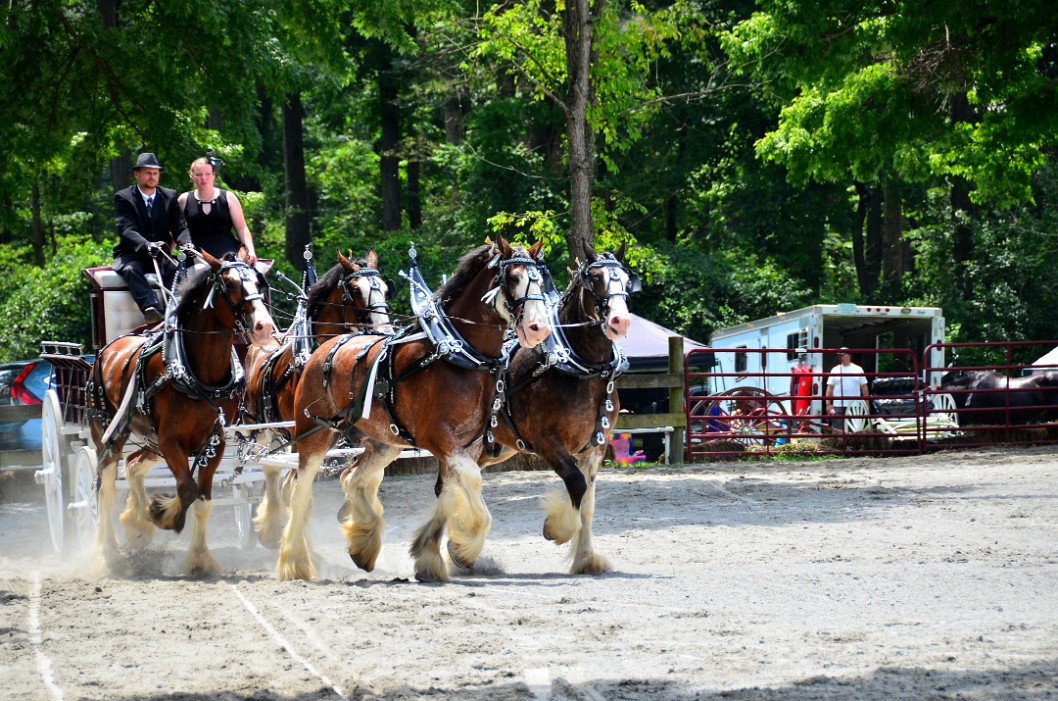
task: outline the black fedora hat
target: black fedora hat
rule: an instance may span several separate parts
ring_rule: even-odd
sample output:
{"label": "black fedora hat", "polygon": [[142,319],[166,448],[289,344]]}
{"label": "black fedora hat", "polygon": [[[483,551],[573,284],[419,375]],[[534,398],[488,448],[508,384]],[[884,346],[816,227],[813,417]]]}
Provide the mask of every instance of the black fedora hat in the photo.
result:
{"label": "black fedora hat", "polygon": [[138,155],[133,171],[142,168],[155,168],[159,170],[163,169],[163,167],[158,161],[154,153],[150,152],[145,152]]}

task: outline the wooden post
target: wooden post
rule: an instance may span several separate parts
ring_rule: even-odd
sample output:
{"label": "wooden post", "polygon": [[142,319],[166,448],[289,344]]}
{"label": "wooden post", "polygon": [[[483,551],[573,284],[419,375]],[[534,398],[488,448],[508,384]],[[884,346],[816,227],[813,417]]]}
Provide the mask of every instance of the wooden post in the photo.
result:
{"label": "wooden post", "polygon": [[[684,378],[684,349],[682,336],[670,336],[669,340],[669,373],[680,378]],[[685,454],[686,425],[674,427],[672,438],[672,461],[677,462],[685,462]],[[685,383],[681,382],[678,386],[669,387],[669,413],[684,412],[684,401]]]}

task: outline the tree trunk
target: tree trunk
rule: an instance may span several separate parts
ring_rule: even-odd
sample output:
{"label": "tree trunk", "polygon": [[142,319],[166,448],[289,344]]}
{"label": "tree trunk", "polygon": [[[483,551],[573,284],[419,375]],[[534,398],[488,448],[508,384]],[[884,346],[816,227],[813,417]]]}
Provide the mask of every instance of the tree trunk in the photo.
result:
{"label": "tree trunk", "polygon": [[587,120],[587,109],[597,101],[590,72],[596,58],[593,46],[593,23],[601,14],[606,0],[595,0],[594,6],[587,0],[568,0],[563,17],[564,40],[566,49],[567,91],[565,110],[569,156],[571,224],[567,242],[571,261],[582,255],[585,246],[594,246],[594,227],[591,214],[591,202],[594,182],[595,134]]}
{"label": "tree trunk", "polygon": [[867,269],[865,251],[864,234],[867,215],[870,208],[870,192],[864,183],[856,182],[854,184],[858,196],[855,223],[851,231],[851,236],[853,247],[853,257],[858,286],[862,296],[867,278]]}
{"label": "tree trunk", "polygon": [[35,175],[32,186],[31,193],[31,210],[32,214],[31,227],[31,235],[34,258],[34,264],[38,267],[44,267],[44,234],[41,216],[41,196],[39,182],[39,176]]}
{"label": "tree trunk", "polygon": [[421,164],[417,158],[408,158],[406,174],[407,180],[407,210],[409,222],[410,229],[419,229],[422,225],[422,220],[420,186]]}
{"label": "tree trunk", "polygon": [[102,26],[106,28],[116,28],[118,25],[120,0],[96,0],[97,11],[100,16]]}
{"label": "tree trunk", "polygon": [[311,240],[309,228],[309,201],[305,170],[303,135],[303,122],[304,112],[299,93],[289,93],[283,105],[283,143],[285,190],[285,254],[288,261],[299,270],[303,264],[303,249]]}
{"label": "tree trunk", "polygon": [[[952,181],[950,193],[951,218],[953,225],[953,270],[956,289],[962,299],[968,301],[973,298],[973,286],[967,275],[967,266],[972,261],[974,253],[973,232],[972,222],[976,214],[976,208],[970,198],[971,185],[964,178],[955,176]],[[960,93],[953,96],[950,111],[952,122],[961,123],[972,121],[974,113],[965,93]]]}
{"label": "tree trunk", "polygon": [[898,188],[892,183],[891,179],[887,179],[884,189],[884,210],[882,226],[882,258],[881,263],[883,292],[888,299],[896,299],[901,291],[904,269],[903,245],[902,237],[903,223],[902,204]]}
{"label": "tree trunk", "polygon": [[380,163],[381,193],[383,212],[383,231],[393,231],[401,228],[401,194],[399,174],[399,144],[401,133],[400,115],[398,102],[399,88],[397,77],[392,67],[390,49],[384,48],[383,53],[382,64],[378,71],[379,111],[381,122]]}
{"label": "tree trunk", "polygon": [[[132,178],[132,150],[127,150],[110,160],[109,168],[111,185],[114,190],[122,189],[128,186]],[[120,0],[96,0],[96,6],[100,19],[101,25],[106,29],[117,29],[119,20],[119,8]]]}
{"label": "tree trunk", "polygon": [[463,128],[463,121],[465,96],[461,93],[449,98],[445,103],[443,108],[444,118],[444,124],[446,140],[451,145],[458,146],[462,144],[464,135]]}

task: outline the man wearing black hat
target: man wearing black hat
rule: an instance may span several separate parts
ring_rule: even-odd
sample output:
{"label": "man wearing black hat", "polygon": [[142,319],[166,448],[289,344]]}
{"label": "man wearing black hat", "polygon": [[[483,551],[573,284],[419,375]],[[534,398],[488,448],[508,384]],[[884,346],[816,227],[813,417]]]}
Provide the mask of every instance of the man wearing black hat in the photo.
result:
{"label": "man wearing black hat", "polygon": [[[178,208],[176,191],[158,185],[162,165],[158,161],[154,153],[140,153],[133,169],[136,184],[115,193],[114,199],[119,240],[115,247],[113,268],[125,280],[134,299],[148,323],[155,324],[162,321],[162,304],[146,279],[146,274],[155,272],[151,254],[171,251],[175,244],[183,248],[192,246],[190,234]],[[167,257],[158,255],[158,266],[164,278],[163,284],[170,285],[176,269]]]}
{"label": "man wearing black hat", "polygon": [[[851,353],[847,347],[840,347],[839,352],[839,364],[833,367],[827,382],[826,397],[826,413],[840,417],[844,416],[848,407],[859,397],[867,398],[868,394],[868,383],[863,369],[852,362]],[[833,428],[840,431],[844,431],[844,418],[834,418],[831,423]]]}

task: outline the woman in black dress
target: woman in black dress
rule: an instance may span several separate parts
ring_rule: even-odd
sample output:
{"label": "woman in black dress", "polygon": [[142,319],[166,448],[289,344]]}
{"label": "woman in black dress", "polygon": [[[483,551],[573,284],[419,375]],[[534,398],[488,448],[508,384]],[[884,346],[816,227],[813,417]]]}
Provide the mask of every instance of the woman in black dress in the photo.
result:
{"label": "woman in black dress", "polygon": [[179,207],[184,216],[194,244],[197,249],[206,251],[218,259],[228,253],[238,253],[240,247],[245,247],[248,262],[253,265],[257,259],[252,236],[246,223],[241,204],[237,196],[214,185],[215,169],[211,160],[203,157],[192,162],[189,174],[195,188],[178,196]]}

